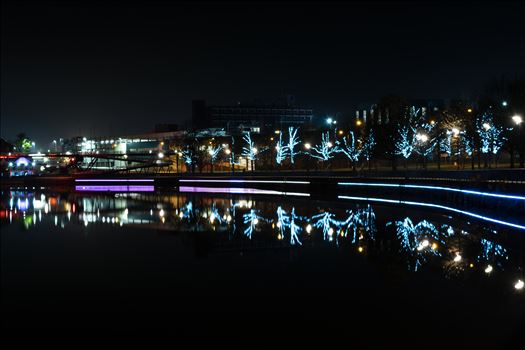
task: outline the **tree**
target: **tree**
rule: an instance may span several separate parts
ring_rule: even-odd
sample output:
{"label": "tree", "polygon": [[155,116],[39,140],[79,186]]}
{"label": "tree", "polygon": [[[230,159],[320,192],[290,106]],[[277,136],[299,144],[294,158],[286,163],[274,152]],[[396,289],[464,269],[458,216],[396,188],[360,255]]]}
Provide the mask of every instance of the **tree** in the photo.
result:
{"label": "tree", "polygon": [[291,127],[290,126],[288,130],[289,132],[289,138],[287,146],[289,157],[290,155],[290,160],[291,164],[294,164],[294,158],[297,153],[296,151],[295,153],[295,146],[299,144],[300,142],[297,136],[298,128]]}
{"label": "tree", "polygon": [[309,154],[311,157],[319,159],[323,161],[327,161],[334,157],[334,154],[338,152],[338,147],[330,142],[329,137],[329,131],[322,133],[322,139],[320,144],[311,147],[311,151]]}
{"label": "tree", "polygon": [[336,141],[336,144],[339,146],[337,150],[338,153],[343,153],[349,160],[352,164],[352,167],[355,172],[356,164],[359,160],[362,150],[358,145],[355,137],[353,131],[350,130],[348,140],[347,137],[343,137],[343,143]]}

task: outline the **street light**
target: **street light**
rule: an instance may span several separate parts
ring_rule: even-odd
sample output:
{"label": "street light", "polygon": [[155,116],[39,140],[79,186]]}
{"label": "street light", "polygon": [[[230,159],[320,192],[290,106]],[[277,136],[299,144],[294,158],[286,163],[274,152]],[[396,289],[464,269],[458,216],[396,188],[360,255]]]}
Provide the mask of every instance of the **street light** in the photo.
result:
{"label": "street light", "polygon": [[306,150],[307,148],[307,150],[311,148],[311,144],[309,143],[305,143],[304,146]]}
{"label": "street light", "polygon": [[516,125],[520,125],[523,121],[521,116],[517,115],[514,115],[512,118],[512,119]]}
{"label": "street light", "polygon": [[332,124],[333,123],[333,119],[331,118],[327,118],[326,121],[327,124]]}
{"label": "street light", "polygon": [[507,101],[502,101],[502,105],[503,107],[507,107],[508,104]]}

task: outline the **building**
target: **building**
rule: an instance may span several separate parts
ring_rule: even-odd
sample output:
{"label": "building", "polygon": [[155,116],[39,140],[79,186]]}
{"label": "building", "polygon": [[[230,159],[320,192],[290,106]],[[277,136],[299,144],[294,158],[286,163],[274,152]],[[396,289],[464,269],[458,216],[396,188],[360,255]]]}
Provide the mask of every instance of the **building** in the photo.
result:
{"label": "building", "polygon": [[313,116],[313,110],[308,108],[296,107],[292,95],[272,103],[268,103],[256,102],[248,104],[241,104],[226,106],[207,106],[205,100],[194,100],[192,104],[192,120],[194,128],[198,129],[209,128],[222,128],[229,134],[238,134],[249,131],[253,133],[270,133],[291,126],[298,127],[308,125],[312,122]]}

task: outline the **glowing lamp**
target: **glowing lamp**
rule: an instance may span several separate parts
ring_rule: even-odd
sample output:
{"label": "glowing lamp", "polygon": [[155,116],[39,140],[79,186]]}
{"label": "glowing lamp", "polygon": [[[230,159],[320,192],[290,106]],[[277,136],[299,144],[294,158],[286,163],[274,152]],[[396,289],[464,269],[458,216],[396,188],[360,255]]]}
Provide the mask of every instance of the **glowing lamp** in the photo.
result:
{"label": "glowing lamp", "polygon": [[524,282],[523,281],[519,279],[515,285],[516,286],[514,286],[516,290],[520,290],[523,289],[524,285]]}
{"label": "glowing lamp", "polygon": [[512,119],[516,125],[520,125],[523,121],[521,116],[517,115],[516,115],[512,117]]}

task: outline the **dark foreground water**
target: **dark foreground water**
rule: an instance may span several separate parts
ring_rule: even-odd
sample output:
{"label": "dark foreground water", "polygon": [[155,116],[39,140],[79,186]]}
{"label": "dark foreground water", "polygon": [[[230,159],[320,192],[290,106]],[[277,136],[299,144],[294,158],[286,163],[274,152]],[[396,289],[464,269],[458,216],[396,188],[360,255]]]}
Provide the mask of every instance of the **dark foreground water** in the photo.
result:
{"label": "dark foreground water", "polygon": [[35,332],[89,332],[103,330],[116,333],[157,332],[180,335],[249,337],[253,342],[282,335],[307,342],[311,337],[343,340],[349,344],[464,345],[470,347],[512,348],[523,341],[525,289],[518,289],[524,280],[525,231],[453,215],[449,213],[384,204],[349,201],[327,202],[285,197],[190,194],[186,195],[161,191],[152,193],[92,194],[43,190],[23,191],[3,190],[1,205],[1,259],[2,329],[10,333],[29,336]]}

